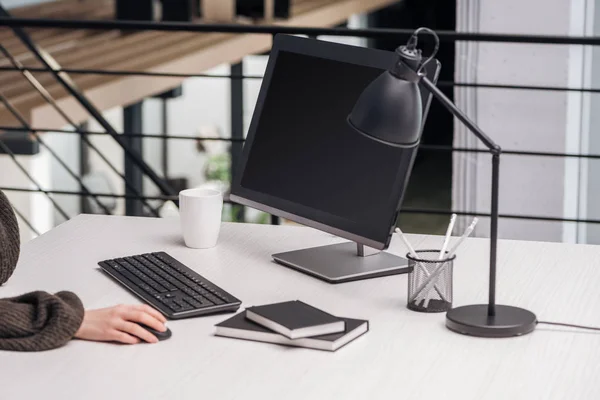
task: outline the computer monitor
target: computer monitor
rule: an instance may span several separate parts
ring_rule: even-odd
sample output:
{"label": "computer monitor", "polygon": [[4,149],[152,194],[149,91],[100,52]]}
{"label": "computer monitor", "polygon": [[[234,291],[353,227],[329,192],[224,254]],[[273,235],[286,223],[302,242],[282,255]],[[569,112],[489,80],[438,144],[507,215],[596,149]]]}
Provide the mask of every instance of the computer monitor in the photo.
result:
{"label": "computer monitor", "polygon": [[[396,61],[396,55],[391,52],[285,35],[276,35],[241,158],[239,172],[232,184],[230,200],[347,239],[353,242],[300,250],[273,255],[275,261],[334,283],[406,272],[406,259],[384,252],[375,252],[389,246],[417,149],[393,147],[369,139],[353,130],[347,123],[347,118],[359,96],[368,84]],[[440,69],[438,61],[429,64],[428,75],[435,83]],[[422,89],[424,121],[431,101],[429,93]]]}

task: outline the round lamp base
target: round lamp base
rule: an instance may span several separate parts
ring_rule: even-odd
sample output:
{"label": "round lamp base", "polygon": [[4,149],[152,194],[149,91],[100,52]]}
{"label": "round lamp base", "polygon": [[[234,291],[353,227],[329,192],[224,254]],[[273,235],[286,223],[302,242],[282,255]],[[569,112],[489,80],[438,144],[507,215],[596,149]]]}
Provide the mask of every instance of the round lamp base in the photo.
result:
{"label": "round lamp base", "polygon": [[488,305],[469,305],[455,308],[447,312],[446,319],[446,324],[447,328],[455,332],[467,335],[482,337],[495,337],[499,338],[517,336],[528,334],[534,330],[537,324],[537,320],[535,314],[527,310],[515,307],[502,305],[495,305],[495,316],[488,316]]}

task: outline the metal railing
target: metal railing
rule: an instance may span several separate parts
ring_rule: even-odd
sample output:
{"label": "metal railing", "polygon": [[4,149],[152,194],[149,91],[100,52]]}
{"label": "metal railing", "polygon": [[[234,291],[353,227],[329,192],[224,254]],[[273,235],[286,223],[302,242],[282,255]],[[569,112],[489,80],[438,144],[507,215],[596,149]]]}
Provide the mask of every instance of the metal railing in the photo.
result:
{"label": "metal railing", "polygon": [[[326,36],[352,37],[376,39],[396,39],[400,44],[412,34],[413,30],[393,29],[368,29],[322,28],[244,25],[124,21],[110,21],[12,18],[5,16],[0,18],[0,26],[21,29],[26,27],[70,29],[117,30],[128,31],[203,32],[242,34],[263,34],[267,35],[284,34],[304,35],[313,37]],[[31,73],[51,73],[56,77],[69,74],[82,75],[143,76],[161,78],[216,78],[227,79],[232,82],[232,133],[231,138],[194,136],[171,134],[165,136],[133,131],[126,132],[129,138],[150,138],[176,140],[226,141],[231,143],[232,169],[235,173],[236,162],[244,139],[242,101],[243,95],[242,80],[261,80],[262,76],[244,75],[241,64],[232,66],[232,73],[224,75],[200,73],[195,74],[120,70],[81,69],[64,67],[53,67],[49,63],[42,67],[26,67],[14,62],[12,66],[1,66],[0,71],[20,71],[24,74]],[[440,40],[449,42],[464,41],[558,45],[600,45],[600,37],[587,37],[464,33],[437,31]],[[53,199],[54,194],[96,198],[100,197],[130,199],[144,202],[152,211],[157,212],[146,202],[155,201],[177,200],[176,195],[158,182],[161,196],[145,196],[135,190],[122,195],[107,193],[92,193],[86,190],[77,191],[45,190],[38,185],[36,189],[12,187],[1,187],[4,191],[41,192],[50,198],[57,210],[67,218],[66,214]],[[438,87],[463,87],[514,90],[556,91],[598,93],[600,88],[561,87],[440,81]],[[107,131],[89,131],[73,125],[74,130],[33,127],[24,122],[22,128],[0,126],[0,130],[8,131],[27,130],[43,145],[39,133],[51,132],[78,135],[85,139],[90,135],[108,135]],[[502,153],[516,156],[588,159],[600,159],[600,154],[587,154],[509,150]],[[600,223],[600,220],[556,217],[537,215],[501,214],[500,218],[542,221],[585,223]],[[401,213],[434,214],[452,214],[486,217],[489,213],[478,213],[459,210],[447,210],[412,208],[403,208]],[[420,151],[476,153],[488,151],[480,149],[445,146],[420,145]],[[127,144],[121,143],[128,158],[135,157],[135,151],[128,149]],[[0,135],[0,148],[18,162],[2,142]],[[157,172],[144,170],[144,174],[158,179]],[[5,98],[0,96],[5,105],[10,108]],[[4,48],[5,57],[12,57]],[[272,218],[272,223],[278,223],[277,218]],[[126,185],[128,180],[121,174]]]}

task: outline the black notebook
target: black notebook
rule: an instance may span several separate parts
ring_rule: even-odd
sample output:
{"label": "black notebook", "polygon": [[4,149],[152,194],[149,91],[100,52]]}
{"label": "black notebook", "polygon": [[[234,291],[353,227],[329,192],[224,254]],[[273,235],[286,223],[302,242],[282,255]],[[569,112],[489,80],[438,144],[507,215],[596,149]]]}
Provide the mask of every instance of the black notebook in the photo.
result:
{"label": "black notebook", "polygon": [[335,351],[359,337],[369,330],[369,326],[368,321],[355,319],[341,318],[345,323],[346,329],[344,332],[307,338],[296,339],[292,340],[276,332],[274,332],[246,318],[246,311],[244,311],[216,325],[216,335],[226,337],[279,344],[288,346],[309,348],[328,351]]}
{"label": "black notebook", "polygon": [[246,317],[256,323],[276,332],[293,339],[337,333],[345,331],[345,321],[301,301],[298,300],[246,308]]}

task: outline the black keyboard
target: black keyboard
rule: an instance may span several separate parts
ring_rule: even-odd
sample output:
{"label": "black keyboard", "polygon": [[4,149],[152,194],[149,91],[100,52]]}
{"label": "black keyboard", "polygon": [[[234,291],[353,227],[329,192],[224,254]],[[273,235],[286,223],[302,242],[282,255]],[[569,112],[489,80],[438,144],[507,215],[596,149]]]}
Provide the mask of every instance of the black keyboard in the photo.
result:
{"label": "black keyboard", "polygon": [[157,309],[169,318],[174,319],[197,316],[229,311],[236,311],[242,302],[164,252],[157,252],[103,261],[98,263],[103,270],[146,302]]}

